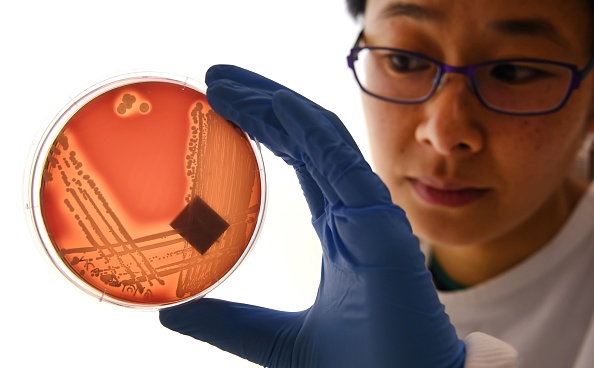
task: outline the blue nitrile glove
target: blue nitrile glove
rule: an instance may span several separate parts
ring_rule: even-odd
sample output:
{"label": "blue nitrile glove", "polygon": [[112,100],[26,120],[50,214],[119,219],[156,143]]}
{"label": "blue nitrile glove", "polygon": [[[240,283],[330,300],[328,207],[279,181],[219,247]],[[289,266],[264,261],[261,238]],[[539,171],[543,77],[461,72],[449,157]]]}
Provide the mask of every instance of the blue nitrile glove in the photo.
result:
{"label": "blue nitrile glove", "polygon": [[463,367],[465,354],[463,342],[459,340],[438,298],[418,244],[402,209],[392,203],[389,191],[363,158],[349,134],[336,116],[301,96],[261,76],[233,66],[214,66],[206,74],[208,101],[216,112],[238,125],[287,162],[295,167],[313,216],[313,223],[323,247],[322,275],[317,297],[311,308],[301,312],[284,312],[207,298],[161,311],[160,318],[164,326],[208,343],[262,365],[273,367],[333,368],[420,367]]}

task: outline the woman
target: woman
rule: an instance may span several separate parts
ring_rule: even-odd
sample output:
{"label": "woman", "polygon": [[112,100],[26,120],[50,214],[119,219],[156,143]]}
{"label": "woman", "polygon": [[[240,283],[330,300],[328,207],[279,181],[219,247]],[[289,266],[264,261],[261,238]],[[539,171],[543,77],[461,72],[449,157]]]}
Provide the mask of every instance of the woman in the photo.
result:
{"label": "woman", "polygon": [[361,87],[375,176],[337,117],[278,84],[238,68],[217,65],[207,73],[208,99],[215,111],[235,122],[296,168],[323,247],[322,277],[318,296],[312,308],[299,313],[286,313],[207,299],[160,313],[164,325],[264,365],[304,367],[592,367],[594,363],[594,294],[586,287],[594,282],[594,187],[571,175],[571,167],[589,131],[594,131],[594,83],[592,54],[594,18],[589,0],[541,0],[511,1],[370,0],[349,2],[349,9],[361,18],[363,30],[348,59]]}

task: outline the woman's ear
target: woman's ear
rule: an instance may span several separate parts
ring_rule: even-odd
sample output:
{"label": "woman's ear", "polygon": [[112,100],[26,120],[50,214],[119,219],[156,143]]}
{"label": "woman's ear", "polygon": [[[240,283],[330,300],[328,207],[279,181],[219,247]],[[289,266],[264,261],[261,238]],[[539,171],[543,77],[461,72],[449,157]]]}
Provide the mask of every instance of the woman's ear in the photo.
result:
{"label": "woman's ear", "polygon": [[593,97],[590,105],[587,119],[586,132],[590,133],[594,133],[594,97]]}
{"label": "woman's ear", "polygon": [[583,149],[587,168],[586,167],[587,175],[587,179],[594,181],[594,101],[592,101],[589,117],[587,124],[586,136],[584,140],[584,145]]}
{"label": "woman's ear", "polygon": [[586,127],[586,131],[590,133],[594,133],[594,101],[592,101],[592,106],[590,109],[590,113],[588,117],[588,122]]}
{"label": "woman's ear", "polygon": [[582,149],[586,164],[587,179],[594,182],[594,117],[591,117],[588,124],[586,135],[584,142],[584,146]]}
{"label": "woman's ear", "polygon": [[583,142],[574,162],[574,166],[572,170],[573,174],[577,177],[586,179],[588,181],[594,180],[594,102],[593,100],[589,110],[585,128]]}
{"label": "woman's ear", "polygon": [[[594,133],[594,93],[592,93],[590,99],[590,103],[588,115],[588,120],[586,128],[586,131],[591,134]],[[594,88],[594,86],[590,86],[590,90]]]}

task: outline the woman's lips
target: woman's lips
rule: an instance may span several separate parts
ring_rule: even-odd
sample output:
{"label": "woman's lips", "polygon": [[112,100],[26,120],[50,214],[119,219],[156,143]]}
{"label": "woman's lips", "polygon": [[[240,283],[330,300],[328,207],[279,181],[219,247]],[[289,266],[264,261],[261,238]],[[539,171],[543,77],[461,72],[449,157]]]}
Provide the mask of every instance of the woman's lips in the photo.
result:
{"label": "woman's lips", "polygon": [[477,200],[483,196],[488,192],[488,189],[469,187],[458,184],[451,184],[437,185],[424,180],[411,178],[409,180],[414,190],[421,199],[431,204],[449,207],[461,207],[469,204]]}

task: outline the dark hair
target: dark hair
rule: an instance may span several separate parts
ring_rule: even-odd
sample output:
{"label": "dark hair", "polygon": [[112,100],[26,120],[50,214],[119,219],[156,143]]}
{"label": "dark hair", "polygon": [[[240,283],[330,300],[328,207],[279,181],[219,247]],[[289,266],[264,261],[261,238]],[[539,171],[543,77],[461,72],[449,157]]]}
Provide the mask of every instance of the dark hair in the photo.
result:
{"label": "dark hair", "polygon": [[356,18],[364,13],[366,2],[366,0],[346,0],[347,2],[347,8],[350,14],[355,18]]}
{"label": "dark hair", "polygon": [[[350,14],[355,18],[363,14],[365,10],[366,0],[346,0],[347,4],[347,8]],[[590,11],[594,13],[594,0],[587,0],[588,4],[590,8]]]}
{"label": "dark hair", "polygon": [[[351,16],[356,19],[360,16],[362,16],[365,11],[366,4],[366,0],[346,0],[347,9]],[[590,14],[594,17],[594,0],[586,0],[589,10]],[[592,52],[594,52],[594,41],[592,44]]]}

